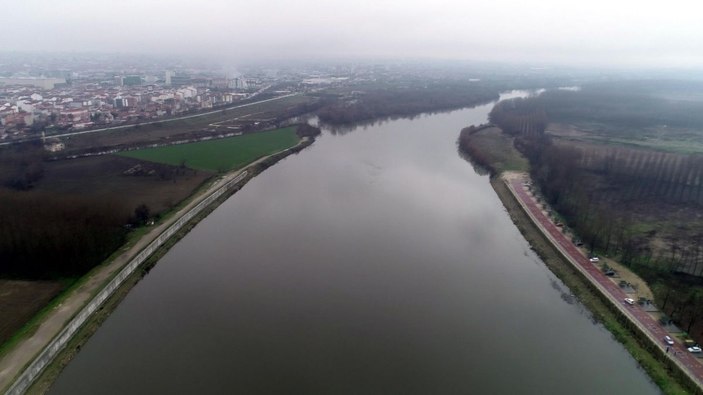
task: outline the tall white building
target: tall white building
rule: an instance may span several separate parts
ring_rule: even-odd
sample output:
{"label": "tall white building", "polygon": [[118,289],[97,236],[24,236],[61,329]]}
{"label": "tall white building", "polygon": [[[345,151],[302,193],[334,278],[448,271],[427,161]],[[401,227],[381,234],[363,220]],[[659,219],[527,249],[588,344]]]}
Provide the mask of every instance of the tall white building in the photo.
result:
{"label": "tall white building", "polygon": [[171,86],[170,85],[172,84],[171,79],[175,74],[175,72],[168,70],[166,71],[165,72],[165,77],[164,75],[165,85]]}

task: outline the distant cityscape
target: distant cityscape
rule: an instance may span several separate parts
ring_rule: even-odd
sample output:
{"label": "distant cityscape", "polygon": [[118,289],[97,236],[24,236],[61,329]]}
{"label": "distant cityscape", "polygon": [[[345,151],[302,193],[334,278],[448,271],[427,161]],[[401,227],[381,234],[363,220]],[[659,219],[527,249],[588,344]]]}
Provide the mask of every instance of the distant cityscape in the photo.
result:
{"label": "distant cityscape", "polygon": [[333,80],[318,73],[303,74],[293,77],[270,71],[257,71],[249,75],[233,72],[214,71],[207,68],[147,64],[139,66],[120,64],[124,71],[115,71],[115,66],[109,58],[87,64],[53,64],[43,61],[40,66],[27,61],[13,64],[0,62],[0,141],[20,140],[40,136],[49,136],[53,134],[153,121],[158,119],[222,107],[264,94],[271,95],[282,94],[303,90],[311,86],[329,83]]}
{"label": "distant cityscape", "polygon": [[[254,101],[291,94],[326,90],[333,95],[350,95],[346,100],[350,104],[370,86],[404,88],[413,87],[426,88],[429,80],[461,80],[472,83],[495,81],[502,87],[518,69],[524,77],[545,83],[545,76],[548,72],[553,83],[556,74],[573,78],[573,71],[514,68],[510,66],[495,67],[491,64],[454,64],[447,67],[430,63],[414,62],[379,63],[374,62],[326,63],[303,63],[244,66],[240,68],[209,64],[202,60],[184,61],[180,59],[152,58],[144,56],[111,54],[76,54],[0,53],[0,145],[43,138],[47,151],[61,150],[64,145],[51,136],[145,123],[232,107]],[[340,86],[355,87],[350,89],[334,90]]]}
{"label": "distant cityscape", "polygon": [[126,74],[114,74],[107,72],[70,72],[64,77],[33,76],[18,74],[8,77],[0,77],[0,139],[23,137],[36,133],[85,129],[101,126],[109,126],[147,121],[194,111],[210,109],[252,97],[267,87],[266,82],[259,78],[218,76],[200,72],[190,73],[165,70],[159,75],[142,73]]}

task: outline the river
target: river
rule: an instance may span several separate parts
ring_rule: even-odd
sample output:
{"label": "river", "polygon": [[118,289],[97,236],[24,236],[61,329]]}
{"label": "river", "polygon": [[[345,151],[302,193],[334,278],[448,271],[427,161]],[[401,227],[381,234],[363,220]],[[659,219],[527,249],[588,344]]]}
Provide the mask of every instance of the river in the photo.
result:
{"label": "river", "polygon": [[131,292],[61,374],[50,392],[56,394],[254,393],[401,394],[656,394],[657,388],[618,342],[570,295],[570,291],[544,266],[512,223],[485,176],[479,175],[457,154],[456,142],[460,128],[485,122],[491,104],[468,109],[381,122],[338,133],[326,130],[313,146],[282,161],[248,183],[176,244]]}

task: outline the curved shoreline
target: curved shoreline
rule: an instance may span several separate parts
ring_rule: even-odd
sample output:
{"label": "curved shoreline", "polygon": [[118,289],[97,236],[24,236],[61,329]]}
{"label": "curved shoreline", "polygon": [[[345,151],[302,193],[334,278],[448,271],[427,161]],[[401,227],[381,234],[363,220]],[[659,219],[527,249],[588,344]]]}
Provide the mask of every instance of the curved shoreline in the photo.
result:
{"label": "curved shoreline", "polygon": [[[110,263],[91,275],[89,279],[43,320],[37,333],[25,339],[5,356],[5,364],[11,364],[2,371],[5,381],[2,385],[6,394],[21,394],[28,390],[41,393],[45,392],[61,370],[77,352],[84,343],[127,293],[156,263],[162,255],[200,221],[254,177],[270,166],[291,154],[299,152],[313,143],[315,138],[303,137],[297,145],[282,151],[260,158],[241,169],[232,172],[217,180],[203,192],[196,192],[180,210],[137,241],[127,252],[121,254]],[[64,304],[72,305],[69,318],[65,318],[67,314]],[[41,330],[50,320],[53,324],[49,329]],[[13,365],[18,359],[27,361]],[[14,367],[15,373],[7,372]],[[22,350],[23,346],[33,350]],[[78,343],[74,341],[79,333]],[[94,317],[99,312],[101,317]],[[36,384],[42,383],[38,389]]]}

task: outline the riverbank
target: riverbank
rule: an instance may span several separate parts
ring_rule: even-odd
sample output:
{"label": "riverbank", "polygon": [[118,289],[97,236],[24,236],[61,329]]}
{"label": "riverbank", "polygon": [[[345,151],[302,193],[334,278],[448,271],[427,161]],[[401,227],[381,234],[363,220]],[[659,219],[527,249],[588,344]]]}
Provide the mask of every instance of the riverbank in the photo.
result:
{"label": "riverbank", "polygon": [[313,138],[303,138],[299,144],[286,150],[258,159],[245,168],[229,173],[197,193],[173,215],[155,226],[148,233],[109,264],[99,268],[78,289],[51,312],[33,335],[22,341],[0,362],[0,388],[7,388],[14,379],[62,329],[104,287],[141,251],[154,240],[161,237],[168,228],[196,206],[241,175],[246,174],[241,181],[229,189],[191,219],[163,244],[130,276],[88,320],[66,346],[52,361],[44,371],[36,386],[30,392],[39,393],[45,392],[61,370],[79,350],[81,346],[99,326],[127,293],[148,271],[169,248],[218,205],[238,190],[252,178],[271,165],[291,154],[299,152],[314,142]]}
{"label": "riverbank", "polygon": [[[506,135],[498,128],[470,127],[462,130],[458,141],[460,150],[480,173],[484,168],[491,174],[491,184],[519,230],[551,271],[565,283],[593,315],[594,319],[603,324],[640,364],[658,386],[666,393],[674,394],[695,392],[700,390],[677,365],[665,355],[659,344],[655,344],[639,327],[613,305],[612,301],[560,251],[526,212],[504,180],[513,170],[525,174],[530,166],[525,159],[514,147],[513,138]],[[639,285],[638,290],[640,296],[652,297],[646,283],[625,267],[619,266],[608,260],[613,267],[617,266],[620,273],[620,278]]]}
{"label": "riverbank", "polygon": [[[109,387],[126,392],[176,393],[183,392],[217,392],[226,387],[241,393],[284,392],[293,388],[306,393],[367,392],[401,393],[427,387],[436,392],[511,393],[518,381],[529,394],[568,393],[576,387],[587,393],[623,393],[656,394],[661,392],[609,334],[589,320],[580,307],[562,303],[563,292],[555,292],[552,285],[568,292],[525,248],[521,235],[508,218],[485,177],[477,176],[456,153],[456,132],[469,120],[483,121],[490,106],[386,122],[340,134],[329,131],[301,155],[282,161],[241,190],[189,233],[130,294],[53,383],[50,394],[99,393]],[[159,317],[146,325],[143,317]],[[511,380],[505,380],[505,369],[511,370]],[[577,338],[582,344],[570,347]]]}
{"label": "riverbank", "polygon": [[603,325],[628,351],[665,394],[673,394],[700,393],[700,389],[686,377],[684,373],[679,371],[677,366],[664,355],[659,348],[653,345],[649,339],[636,329],[628,319],[613,307],[612,303],[587,279],[575,268],[570,264],[545,236],[523,209],[505,183],[501,177],[492,177],[491,185],[507,210],[512,220],[536,253],[541,257],[545,264],[561,281],[565,283],[582,304],[587,307],[595,320]]}

